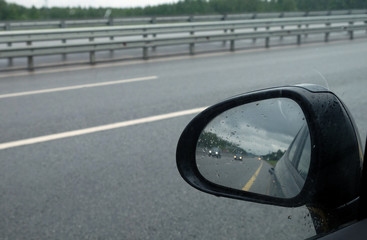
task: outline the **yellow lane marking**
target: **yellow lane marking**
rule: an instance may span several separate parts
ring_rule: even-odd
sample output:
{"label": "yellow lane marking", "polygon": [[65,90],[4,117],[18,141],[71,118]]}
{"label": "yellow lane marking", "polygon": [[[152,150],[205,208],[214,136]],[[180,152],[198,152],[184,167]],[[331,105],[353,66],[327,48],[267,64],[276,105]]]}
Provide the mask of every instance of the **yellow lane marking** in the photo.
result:
{"label": "yellow lane marking", "polygon": [[249,191],[257,177],[257,176],[259,173],[263,165],[263,163],[262,161],[260,166],[255,173],[247,183],[242,189],[244,191]]}
{"label": "yellow lane marking", "polygon": [[10,142],[4,143],[0,143],[0,150],[12,148],[27,145],[44,142],[60,139],[94,133],[109,130],[125,127],[146,123],[167,119],[198,113],[204,110],[207,107],[201,107],[203,108],[198,108],[181,111],[164,114],[148,117],[132,120],[110,124],[93,127],[66,132],[37,137]]}
{"label": "yellow lane marking", "polygon": [[129,79],[114,81],[95,83],[91,84],[77,85],[66,87],[55,88],[47,89],[32,91],[13,93],[0,95],[0,99],[3,98],[7,98],[20,96],[29,95],[40,94],[53,92],[57,92],[71,90],[86,88],[97,87],[111,85],[127,83],[134,82],[151,80],[159,78],[156,76],[148,76],[150,77],[145,77]]}

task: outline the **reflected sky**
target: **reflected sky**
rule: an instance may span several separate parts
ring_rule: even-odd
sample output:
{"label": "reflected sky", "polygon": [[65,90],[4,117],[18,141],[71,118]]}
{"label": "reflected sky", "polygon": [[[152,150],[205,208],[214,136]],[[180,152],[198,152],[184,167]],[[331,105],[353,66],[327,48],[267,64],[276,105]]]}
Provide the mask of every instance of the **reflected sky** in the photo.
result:
{"label": "reflected sky", "polygon": [[280,150],[287,150],[290,144],[300,129],[305,123],[305,118],[302,110],[296,102],[287,98],[275,98],[254,102],[233,108],[224,112],[211,121],[203,131],[214,133],[219,137],[240,147],[249,153],[257,155],[263,155]]}

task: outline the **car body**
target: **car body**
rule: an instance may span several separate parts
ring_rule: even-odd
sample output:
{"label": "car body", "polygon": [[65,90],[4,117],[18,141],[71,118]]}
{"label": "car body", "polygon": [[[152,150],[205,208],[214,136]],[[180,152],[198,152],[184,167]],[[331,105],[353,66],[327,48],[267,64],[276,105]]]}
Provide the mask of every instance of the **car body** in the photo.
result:
{"label": "car body", "polygon": [[237,154],[235,154],[233,158],[235,159],[233,160],[237,160],[242,161],[243,159],[243,155],[239,153]]}
{"label": "car body", "polygon": [[208,152],[208,156],[216,158],[221,158],[221,150],[218,148],[211,148]]}
{"label": "car body", "polygon": [[285,153],[277,162],[274,168],[269,172],[271,175],[269,183],[269,187],[270,195],[275,196],[286,198],[293,197],[297,195],[300,192],[304,185],[307,177],[308,169],[310,162],[311,145],[310,144],[310,137],[307,125],[304,125],[297,134],[296,136]]}

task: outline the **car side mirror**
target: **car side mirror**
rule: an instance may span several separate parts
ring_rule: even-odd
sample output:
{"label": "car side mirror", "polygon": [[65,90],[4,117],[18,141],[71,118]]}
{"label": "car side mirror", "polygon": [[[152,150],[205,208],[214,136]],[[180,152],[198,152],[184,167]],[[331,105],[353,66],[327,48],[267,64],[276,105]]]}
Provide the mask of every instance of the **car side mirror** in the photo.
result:
{"label": "car side mirror", "polygon": [[176,156],[178,170],[185,181],[195,188],[214,195],[279,206],[294,207],[305,205],[331,209],[335,209],[359,197],[362,165],[362,154],[359,137],[352,119],[345,106],[337,96],[325,88],[314,85],[295,86],[272,88],[253,92],[233,97],[206,109],[191,121],[182,133],[178,143]]}

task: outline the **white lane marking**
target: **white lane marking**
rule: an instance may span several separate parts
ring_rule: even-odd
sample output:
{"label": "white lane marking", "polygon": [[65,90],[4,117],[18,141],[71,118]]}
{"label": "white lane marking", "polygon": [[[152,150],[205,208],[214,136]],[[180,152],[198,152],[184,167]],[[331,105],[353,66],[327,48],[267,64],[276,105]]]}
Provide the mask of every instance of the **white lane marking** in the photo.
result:
{"label": "white lane marking", "polygon": [[0,150],[12,148],[27,145],[44,142],[60,139],[94,133],[109,130],[130,126],[162,120],[183,116],[198,113],[204,110],[207,107],[198,108],[159,115],[121,122],[94,127],[77,130],[60,133],[54,134],[38,137],[26,139],[10,142],[0,144]]}
{"label": "white lane marking", "polygon": [[153,80],[159,78],[156,76],[148,76],[150,77],[145,77],[129,79],[114,81],[105,82],[89,84],[71,86],[67,87],[54,88],[41,90],[23,92],[13,93],[0,95],[0,99],[2,98],[6,98],[22,96],[29,95],[39,94],[64,91],[86,88],[97,87],[111,85],[127,83],[142,81]]}

